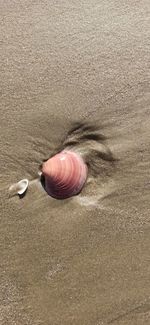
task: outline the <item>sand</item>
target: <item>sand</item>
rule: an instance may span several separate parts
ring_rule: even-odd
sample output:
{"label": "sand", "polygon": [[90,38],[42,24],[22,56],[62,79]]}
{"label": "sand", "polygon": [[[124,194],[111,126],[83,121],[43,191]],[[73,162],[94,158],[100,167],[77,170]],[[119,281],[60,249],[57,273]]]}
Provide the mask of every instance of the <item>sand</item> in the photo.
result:
{"label": "sand", "polygon": [[[149,1],[89,0],[78,1],[68,0],[56,1],[2,0],[0,4],[1,28],[0,38],[1,50],[1,92],[0,109],[1,113],[0,126],[1,131],[0,144],[0,201],[1,205],[0,230],[0,325],[104,325],[108,324],[119,325],[143,325],[150,324],[150,202],[149,198],[150,188],[149,157],[150,137],[149,40]],[[111,151],[116,160],[115,163],[99,158],[99,172],[89,174],[89,180],[81,194],[71,199],[60,201],[48,197],[37,178],[40,164],[58,148],[75,122],[98,125],[99,131],[108,138],[103,142]],[[23,178],[28,178],[31,182],[28,191],[22,200],[15,196],[9,197],[9,186]]]}

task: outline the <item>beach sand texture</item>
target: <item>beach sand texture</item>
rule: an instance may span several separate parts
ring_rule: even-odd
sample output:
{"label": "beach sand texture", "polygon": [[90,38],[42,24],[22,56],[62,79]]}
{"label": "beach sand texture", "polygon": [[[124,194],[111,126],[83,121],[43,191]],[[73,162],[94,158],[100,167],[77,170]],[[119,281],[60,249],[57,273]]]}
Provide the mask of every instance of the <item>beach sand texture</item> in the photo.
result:
{"label": "beach sand texture", "polygon": [[[61,0],[42,1],[16,0],[1,0],[0,5],[1,84],[0,117],[0,205],[0,325],[108,325],[143,325],[150,324],[150,156],[150,127],[149,22],[150,5],[148,0],[138,1],[100,0]],[[115,160],[103,159],[102,155],[91,163],[95,164],[95,170],[90,171],[88,181],[80,195],[63,201],[53,199],[47,195],[37,178],[39,167],[43,160],[51,156],[62,144],[63,140],[76,136],[72,130],[77,121],[79,132],[78,148],[90,124],[98,127],[94,132],[104,135],[106,139],[98,142],[87,138],[83,146],[92,146],[102,153],[104,148],[109,148]],[[9,187],[23,178],[28,178],[30,182],[29,188],[24,198],[9,195]],[[91,151],[89,155],[92,161]]]}

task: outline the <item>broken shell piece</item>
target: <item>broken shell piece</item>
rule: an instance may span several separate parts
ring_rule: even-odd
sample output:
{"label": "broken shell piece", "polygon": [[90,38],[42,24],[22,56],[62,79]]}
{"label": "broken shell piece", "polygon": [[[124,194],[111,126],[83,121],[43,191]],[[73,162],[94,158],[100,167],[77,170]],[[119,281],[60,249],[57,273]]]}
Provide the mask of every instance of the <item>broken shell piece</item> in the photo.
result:
{"label": "broken shell piece", "polygon": [[17,195],[22,196],[26,191],[28,187],[29,183],[28,179],[23,179],[17,183],[14,184],[9,188],[10,196],[13,196],[19,194]]}
{"label": "broken shell piece", "polygon": [[28,179],[24,179],[18,182],[18,194],[21,195],[25,193],[28,187],[29,183]]}

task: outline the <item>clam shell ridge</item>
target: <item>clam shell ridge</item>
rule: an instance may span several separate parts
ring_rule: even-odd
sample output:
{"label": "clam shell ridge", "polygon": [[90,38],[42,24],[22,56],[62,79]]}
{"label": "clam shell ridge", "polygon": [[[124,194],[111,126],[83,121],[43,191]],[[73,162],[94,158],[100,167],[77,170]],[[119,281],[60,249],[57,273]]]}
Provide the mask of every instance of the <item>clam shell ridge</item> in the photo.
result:
{"label": "clam shell ridge", "polygon": [[53,197],[59,199],[63,199],[68,198],[77,194],[80,192],[87,178],[87,172],[88,174],[87,166],[84,162],[82,158],[76,153],[71,151],[62,151],[51,158],[44,163],[42,167],[42,173],[45,179],[45,189],[48,194]]}

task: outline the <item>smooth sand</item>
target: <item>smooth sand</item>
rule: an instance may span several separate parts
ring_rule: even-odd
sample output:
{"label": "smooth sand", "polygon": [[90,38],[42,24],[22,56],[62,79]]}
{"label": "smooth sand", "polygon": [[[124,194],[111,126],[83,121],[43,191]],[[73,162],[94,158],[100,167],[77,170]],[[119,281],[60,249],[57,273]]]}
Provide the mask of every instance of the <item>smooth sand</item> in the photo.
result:
{"label": "smooth sand", "polygon": [[[104,325],[108,324],[119,325],[143,325],[150,324],[150,175],[150,160],[149,156],[150,140],[149,49],[149,1],[89,0],[78,1],[68,0],[56,1],[2,0],[0,4],[1,28],[0,36],[1,54],[1,74],[0,161],[0,200],[1,204],[0,235],[0,325],[7,325]],[[109,164],[103,181],[97,184],[97,178],[92,180],[78,197],[64,201],[59,201],[49,198],[37,181],[31,183],[26,196],[21,201],[17,196],[9,198],[8,187],[22,178],[36,179],[39,166],[43,160],[55,150],[75,121],[97,123],[108,138],[106,143],[118,160],[114,171],[109,173]]]}

